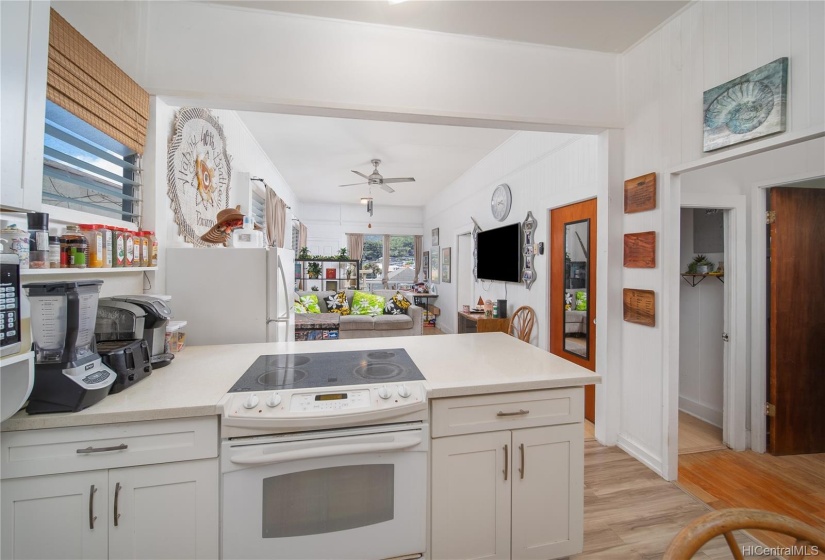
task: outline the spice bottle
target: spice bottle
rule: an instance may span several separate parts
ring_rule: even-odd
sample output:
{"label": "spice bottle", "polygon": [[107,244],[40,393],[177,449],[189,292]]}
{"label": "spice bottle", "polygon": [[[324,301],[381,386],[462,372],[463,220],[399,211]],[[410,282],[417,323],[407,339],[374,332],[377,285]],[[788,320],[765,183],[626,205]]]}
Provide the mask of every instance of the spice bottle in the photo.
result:
{"label": "spice bottle", "polygon": [[78,226],[71,225],[66,227],[66,232],[61,238],[61,264],[65,261],[67,268],[87,268],[89,256],[89,246],[88,241],[83,233]]}
{"label": "spice bottle", "polygon": [[113,236],[113,243],[112,266],[119,268],[125,266],[125,258],[126,252],[124,230],[123,228],[114,227],[112,228]]}
{"label": "spice bottle", "polygon": [[148,243],[149,255],[146,267],[147,266],[152,267],[157,267],[158,261],[158,242],[154,232],[152,231],[147,231],[143,233],[147,237]]}
{"label": "spice bottle", "polygon": [[44,269],[49,267],[48,261],[49,251],[49,214],[40,212],[31,212],[27,214],[27,222],[30,239],[29,268],[36,269]]}
{"label": "spice bottle", "polygon": [[124,234],[125,256],[124,267],[130,267],[134,266],[134,237],[132,232],[124,229],[123,234]]}
{"label": "spice bottle", "polygon": [[88,251],[88,259],[87,266],[90,268],[102,268],[104,265],[104,242],[102,226],[95,224],[80,224],[79,228],[87,240],[89,246]]}
{"label": "spice bottle", "polygon": [[101,226],[101,232],[103,236],[103,268],[111,268],[113,265],[113,228],[109,226]]}
{"label": "spice bottle", "polygon": [[61,268],[61,247],[60,240],[58,236],[49,236],[49,268]]}

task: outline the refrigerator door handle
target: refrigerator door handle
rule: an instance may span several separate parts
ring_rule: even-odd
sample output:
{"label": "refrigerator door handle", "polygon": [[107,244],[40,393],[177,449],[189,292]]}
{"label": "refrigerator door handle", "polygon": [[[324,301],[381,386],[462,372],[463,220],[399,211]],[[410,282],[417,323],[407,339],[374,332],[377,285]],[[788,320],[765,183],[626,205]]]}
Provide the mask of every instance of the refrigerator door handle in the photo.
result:
{"label": "refrigerator door handle", "polygon": [[278,272],[280,276],[280,280],[283,294],[284,308],[285,312],[283,314],[276,306],[277,316],[278,319],[288,319],[290,308],[290,295],[286,288],[287,285],[285,272],[283,267],[283,263],[279,255],[278,258]]}

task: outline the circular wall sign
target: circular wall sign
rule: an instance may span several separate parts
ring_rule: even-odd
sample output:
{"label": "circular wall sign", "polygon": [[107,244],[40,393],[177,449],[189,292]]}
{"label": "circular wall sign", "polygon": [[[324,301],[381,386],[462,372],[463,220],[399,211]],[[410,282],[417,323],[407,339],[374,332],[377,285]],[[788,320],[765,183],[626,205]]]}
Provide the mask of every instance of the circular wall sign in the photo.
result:
{"label": "circular wall sign", "polygon": [[174,126],[174,133],[169,143],[167,166],[168,194],[179,230],[185,241],[198,245],[209,245],[199,238],[215,224],[217,213],[228,207],[231,170],[231,162],[226,150],[226,142],[222,127],[218,121],[207,109],[195,108],[183,108],[177,114]]}
{"label": "circular wall sign", "polygon": [[498,221],[502,221],[506,219],[510,211],[512,203],[512,197],[510,189],[507,184],[499,184],[494,190],[491,199],[491,211],[494,218]]}

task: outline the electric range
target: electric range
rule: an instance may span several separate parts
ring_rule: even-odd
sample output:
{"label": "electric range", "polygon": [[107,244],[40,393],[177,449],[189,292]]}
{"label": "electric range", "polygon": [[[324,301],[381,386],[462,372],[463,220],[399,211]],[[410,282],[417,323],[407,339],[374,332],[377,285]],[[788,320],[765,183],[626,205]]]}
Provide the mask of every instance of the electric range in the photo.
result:
{"label": "electric range", "polygon": [[222,436],[229,437],[366,425],[379,423],[426,419],[426,389],[424,376],[403,348],[390,349],[265,355],[260,356],[233,385],[222,402],[223,409]]}

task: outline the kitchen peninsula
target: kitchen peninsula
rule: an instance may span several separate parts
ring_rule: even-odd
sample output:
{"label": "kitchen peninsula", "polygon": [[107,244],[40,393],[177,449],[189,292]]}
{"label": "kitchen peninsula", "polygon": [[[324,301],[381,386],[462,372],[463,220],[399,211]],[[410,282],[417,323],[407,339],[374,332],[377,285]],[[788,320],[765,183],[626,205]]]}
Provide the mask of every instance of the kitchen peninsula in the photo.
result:
{"label": "kitchen peninsula", "polygon": [[[76,552],[65,545],[49,554],[50,531],[79,547],[76,556],[81,558],[97,541],[103,556],[117,556],[122,550],[143,551],[145,556],[218,557],[219,508],[231,505],[226,493],[219,499],[219,476],[233,469],[222,455],[229,442],[219,444],[221,405],[233,385],[261,355],[368,351],[376,356],[403,349],[423,376],[421,395],[409,384],[421,410],[407,415],[424,424],[424,439],[414,448],[400,435],[396,449],[418,449],[431,466],[429,511],[432,521],[425,537],[431,558],[457,558],[496,553],[497,557],[522,558],[540,545],[542,558],[563,557],[582,549],[583,386],[601,381],[598,375],[500,332],[464,335],[188,347],[169,365],[132,387],[78,413],[31,416],[22,411],[2,424],[2,468],[3,557],[14,557],[12,551],[35,547],[39,557],[65,557]],[[58,515],[81,516],[87,521],[75,524],[41,522],[28,530],[19,515],[35,515],[47,521],[54,496],[72,496]],[[342,389],[323,389],[315,401],[330,407],[363,404],[343,402]],[[406,400],[401,384],[396,392],[376,398],[365,388],[366,400],[388,403]],[[283,407],[263,390],[250,411]],[[136,523],[150,519],[187,519],[187,523]],[[427,511],[412,510],[426,524]],[[172,547],[159,552],[144,548],[153,546]],[[401,451],[380,456],[404,455]]]}

